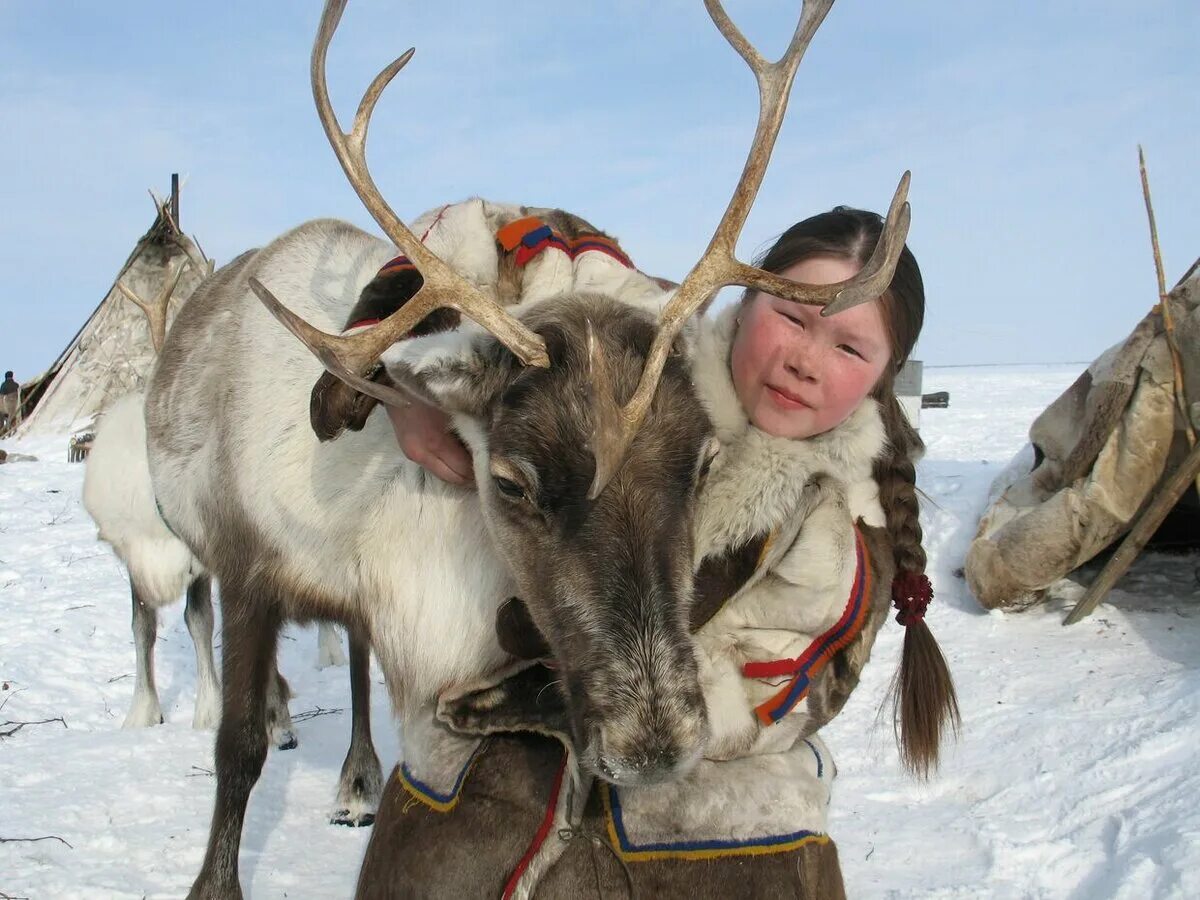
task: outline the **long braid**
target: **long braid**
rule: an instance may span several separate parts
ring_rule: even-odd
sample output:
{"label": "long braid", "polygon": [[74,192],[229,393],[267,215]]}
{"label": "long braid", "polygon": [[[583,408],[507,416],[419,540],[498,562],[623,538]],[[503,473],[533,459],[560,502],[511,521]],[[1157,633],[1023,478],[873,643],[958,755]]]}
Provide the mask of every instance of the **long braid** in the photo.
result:
{"label": "long braid", "polygon": [[[903,765],[918,778],[925,778],[937,767],[941,741],[947,724],[957,733],[961,723],[956,694],[946,661],[923,617],[924,603],[915,611],[900,598],[901,614],[897,617],[906,627],[901,663],[891,687],[894,726]],[[896,578],[893,584],[893,596],[899,598],[915,584],[928,584],[924,578],[927,558],[922,542],[915,465],[925,447],[891,390],[885,390],[879,400],[889,448],[874,468],[896,563]],[[933,593],[926,589],[925,603]]]}

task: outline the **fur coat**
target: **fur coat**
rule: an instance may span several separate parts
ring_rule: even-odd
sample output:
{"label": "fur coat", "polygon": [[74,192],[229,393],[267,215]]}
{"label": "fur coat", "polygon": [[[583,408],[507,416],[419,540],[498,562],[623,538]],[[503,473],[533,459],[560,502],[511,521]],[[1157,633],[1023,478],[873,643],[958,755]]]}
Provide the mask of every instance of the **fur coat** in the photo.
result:
{"label": "fur coat", "polygon": [[[728,365],[737,309],[731,308],[701,324],[694,365],[694,380],[715,424],[722,447],[701,494],[696,529],[698,560],[723,555],[748,542],[761,542],[763,547],[756,571],[696,635],[712,735],[707,756],[716,760],[787,749],[825,724],[845,701],[845,683],[830,697],[831,679],[821,677],[840,651],[854,647],[854,660],[842,659],[845,678],[856,679],[886,613],[886,589],[891,570],[888,547],[872,555],[870,543],[885,544],[877,531],[869,542],[855,522],[880,530],[885,524],[871,468],[885,446],[885,433],[876,403],[868,399],[838,428],[803,441],[774,437],[751,426],[735,393]],[[883,591],[872,591],[872,581],[884,580]]]}

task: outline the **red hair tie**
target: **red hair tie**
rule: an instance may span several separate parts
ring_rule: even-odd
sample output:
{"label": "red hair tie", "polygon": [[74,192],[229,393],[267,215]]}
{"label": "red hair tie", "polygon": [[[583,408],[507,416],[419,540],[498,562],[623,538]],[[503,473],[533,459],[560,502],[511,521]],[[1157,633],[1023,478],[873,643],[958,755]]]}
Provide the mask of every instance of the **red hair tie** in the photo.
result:
{"label": "red hair tie", "polygon": [[922,621],[928,606],[933,597],[933,591],[930,581],[924,573],[908,571],[897,573],[892,584],[892,597],[893,603],[898,612],[896,619],[901,625],[908,626]]}

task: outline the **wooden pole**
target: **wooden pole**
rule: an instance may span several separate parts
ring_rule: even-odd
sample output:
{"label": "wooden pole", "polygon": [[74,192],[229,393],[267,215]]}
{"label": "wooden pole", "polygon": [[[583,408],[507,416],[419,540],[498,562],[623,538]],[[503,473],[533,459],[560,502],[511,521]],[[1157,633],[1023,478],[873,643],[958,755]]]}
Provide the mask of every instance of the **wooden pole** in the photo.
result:
{"label": "wooden pole", "polygon": [[181,231],[180,221],[179,198],[179,177],[178,173],[172,173],[171,178],[171,215],[176,229]]}
{"label": "wooden pole", "polygon": [[[1189,449],[1197,443],[1191,419],[1190,404],[1186,393],[1182,360],[1175,338],[1174,325],[1169,296],[1166,288],[1165,275],[1156,226],[1143,150],[1139,143],[1138,147],[1139,167],[1144,198],[1147,213],[1158,286],[1159,301],[1165,336],[1172,360],[1176,403],[1182,422]],[[1200,477],[1195,484],[1200,495]]]}
{"label": "wooden pole", "polygon": [[1145,205],[1147,211],[1151,241],[1158,285],[1158,293],[1162,298],[1166,293],[1165,275],[1150,192],[1143,148],[1139,143],[1138,148],[1139,168]]}
{"label": "wooden pole", "polygon": [[1145,509],[1121,544],[1084,595],[1063,622],[1064,626],[1074,624],[1088,616],[1131,565],[1139,553],[1187,489],[1200,474],[1200,446],[1195,446],[1173,475],[1161,485],[1157,494]]}

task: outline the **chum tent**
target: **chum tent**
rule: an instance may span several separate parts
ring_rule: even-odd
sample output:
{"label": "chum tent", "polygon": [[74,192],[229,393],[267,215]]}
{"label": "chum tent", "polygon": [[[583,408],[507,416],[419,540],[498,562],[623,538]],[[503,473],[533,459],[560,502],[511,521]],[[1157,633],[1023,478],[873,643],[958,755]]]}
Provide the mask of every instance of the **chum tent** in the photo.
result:
{"label": "chum tent", "polygon": [[102,300],[51,366],[40,376],[22,385],[16,434],[20,436],[88,428],[97,416],[123,395],[142,389],[155,361],[147,315],[118,289],[119,283],[147,301],[166,289],[167,280],[179,275],[166,312],[168,325],[181,305],[213,268],[195,241],[180,231],[177,224],[177,191],[168,201],[155,200],[156,216],[148,231],[138,240]]}
{"label": "chum tent", "polygon": [[[985,608],[1025,608],[1046,598],[1046,589],[1112,545],[1125,534],[1189,454],[1188,426],[1200,433],[1200,259],[1166,296],[1173,323],[1184,401],[1176,393],[1176,369],[1159,305],[1146,315],[1125,340],[1103,353],[1032,423],[1029,442],[993,483],[987,507],[967,554],[964,573],[971,591]],[[1168,545],[1193,548],[1200,545],[1200,503],[1193,483],[1173,506],[1159,533]]]}

